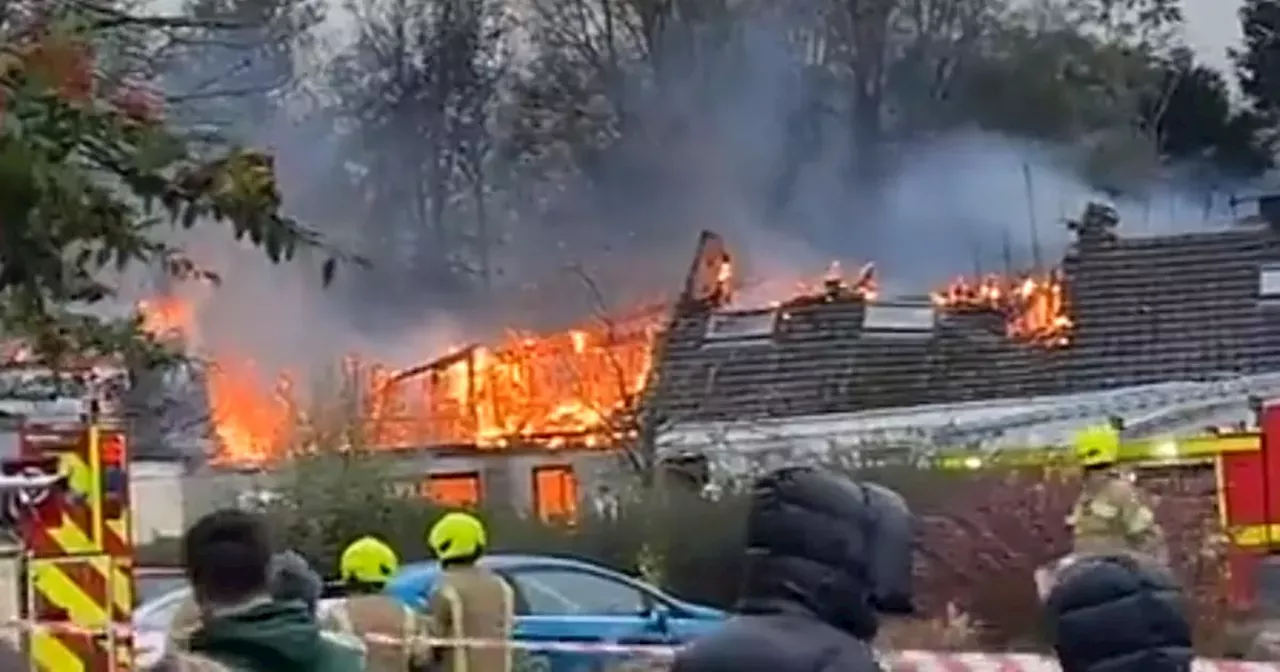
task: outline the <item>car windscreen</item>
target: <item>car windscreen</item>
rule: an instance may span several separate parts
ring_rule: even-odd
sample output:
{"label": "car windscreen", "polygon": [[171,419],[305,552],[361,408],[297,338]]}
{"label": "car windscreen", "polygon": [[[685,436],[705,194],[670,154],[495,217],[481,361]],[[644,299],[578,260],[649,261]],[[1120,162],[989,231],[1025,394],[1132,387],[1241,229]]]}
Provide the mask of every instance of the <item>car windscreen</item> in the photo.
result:
{"label": "car windscreen", "polygon": [[190,592],[184,588],[180,588],[143,604],[134,613],[135,626],[141,630],[158,631],[167,631],[182,603]]}
{"label": "car windscreen", "polygon": [[179,573],[152,574],[143,572],[139,572],[135,577],[135,600],[139,606],[186,586],[187,582],[184,576]]}

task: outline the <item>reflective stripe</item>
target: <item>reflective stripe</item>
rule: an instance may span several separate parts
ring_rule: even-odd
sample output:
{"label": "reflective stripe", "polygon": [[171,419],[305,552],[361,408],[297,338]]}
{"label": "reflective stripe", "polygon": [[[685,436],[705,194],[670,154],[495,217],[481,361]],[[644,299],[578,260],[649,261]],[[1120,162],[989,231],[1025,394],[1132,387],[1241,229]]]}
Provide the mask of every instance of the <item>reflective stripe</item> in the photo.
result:
{"label": "reflective stripe", "polygon": [[[502,608],[501,617],[503,620],[503,629],[502,636],[505,640],[513,638],[514,591],[512,587],[505,578],[497,575],[496,579],[502,587]],[[508,655],[504,657],[504,661],[503,672],[512,672],[513,656]]]}
{"label": "reflective stripe", "polygon": [[1097,496],[1089,503],[1088,512],[1101,519],[1108,520],[1116,518],[1120,514],[1120,509],[1106,501],[1102,496]]}
{"label": "reflective stripe", "polygon": [[[454,587],[446,581],[442,581],[439,590],[441,598],[446,601],[449,611],[451,624],[448,636],[451,638],[462,639],[464,635],[463,630],[463,623],[464,611],[461,597]],[[468,672],[468,654],[466,649],[459,647],[453,649],[454,667],[448,672]]]}
{"label": "reflective stripe", "polygon": [[420,633],[417,630],[417,623],[414,611],[409,607],[405,605],[400,605],[403,615],[402,634],[404,646],[402,647],[406,669],[412,664],[413,660],[414,648],[413,644]]}
{"label": "reflective stripe", "polygon": [[1147,506],[1141,506],[1137,510],[1130,518],[1127,522],[1127,531],[1132,535],[1140,535],[1149,531],[1153,526],[1155,521],[1153,512]]}
{"label": "reflective stripe", "polygon": [[1229,533],[1236,545],[1245,547],[1270,546],[1280,541],[1280,524],[1254,524],[1232,527]]}
{"label": "reflective stripe", "polygon": [[355,631],[348,609],[348,600],[342,600],[329,610],[329,614],[333,623],[339,632],[354,635],[359,635]]}

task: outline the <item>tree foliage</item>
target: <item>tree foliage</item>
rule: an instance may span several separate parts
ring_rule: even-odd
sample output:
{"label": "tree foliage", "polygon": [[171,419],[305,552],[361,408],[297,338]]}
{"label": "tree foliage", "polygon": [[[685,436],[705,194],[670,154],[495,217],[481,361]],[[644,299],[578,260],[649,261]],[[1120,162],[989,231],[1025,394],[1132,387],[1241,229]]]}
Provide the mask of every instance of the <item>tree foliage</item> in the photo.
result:
{"label": "tree foliage", "polygon": [[[99,9],[40,16],[5,36],[0,67],[0,217],[0,324],[7,335],[26,338],[48,359],[137,350],[155,344],[140,333],[138,320],[110,318],[99,309],[115,296],[114,275],[132,266],[154,266],[181,280],[216,278],[197,266],[170,240],[167,230],[202,225],[224,225],[232,236],[252,242],[272,261],[291,260],[301,249],[326,247],[318,235],[283,214],[271,156],[174,127],[166,121],[160,97],[120,64],[109,73],[100,68],[96,50],[117,31],[148,25],[117,9]],[[325,280],[332,276],[336,257],[323,265]]]}
{"label": "tree foliage", "polygon": [[491,189],[492,122],[498,84],[505,62],[502,37],[507,27],[502,3],[492,0],[469,2],[450,0],[425,6],[404,0],[353,0],[345,6],[353,18],[353,41],[330,62],[324,73],[333,101],[324,111],[336,125],[344,159],[333,181],[350,207],[343,209],[344,218],[370,222],[361,229],[366,251],[380,263],[360,280],[384,294],[407,299],[422,293],[422,287],[454,289],[486,284],[493,276],[492,250],[500,238],[489,212]]}
{"label": "tree foliage", "polygon": [[1141,106],[1142,122],[1157,138],[1160,153],[1172,161],[1195,162],[1212,166],[1229,177],[1249,177],[1258,175],[1272,166],[1274,151],[1266,119],[1252,110],[1233,109],[1227,81],[1221,73],[1196,61],[1183,53],[1162,67],[1161,96],[1145,96]]}
{"label": "tree foliage", "polygon": [[1256,113],[1264,116],[1273,124],[1280,122],[1280,4],[1272,0],[1244,0],[1239,11],[1243,38],[1242,47],[1232,52],[1236,67],[1241,90]]}
{"label": "tree foliage", "polygon": [[[1100,188],[1136,192],[1193,164],[1225,180],[1255,176],[1271,166],[1276,113],[1270,63],[1274,3],[1250,1],[1241,12],[1247,42],[1235,59],[1251,112],[1234,109],[1222,75],[1184,56],[1176,37],[1182,16],[1174,0],[1051,0],[1030,4],[968,0],[808,0],[794,3],[662,0],[535,0],[517,12],[498,0],[417,4],[401,0],[350,0],[351,38],[323,67],[301,67],[323,13],[314,0],[192,0],[181,17],[138,17],[114,6],[67,0],[57,21],[43,16],[36,31],[6,37],[4,169],[12,173],[3,215],[17,224],[5,233],[0,289],[8,328],[34,334],[52,350],[115,349],[131,341],[134,330],[77,309],[111,296],[110,270],[135,264],[161,263],[180,276],[199,270],[166,241],[165,226],[220,222],[277,261],[323,243],[315,232],[284,215],[272,157],[194,131],[204,116],[260,120],[299,112],[276,95],[283,89],[310,91],[309,120],[336,146],[315,213],[341,222],[378,266],[357,280],[384,295],[414,300],[425,288],[463,295],[493,287],[507,265],[628,238],[661,238],[658,226],[679,232],[705,219],[707,180],[740,181],[744,208],[770,221],[794,217],[814,163],[838,154],[825,178],[874,199],[876,180],[893,174],[898,148],[977,126],[997,133],[1081,149],[1080,173]],[[164,115],[136,83],[157,71],[137,53],[168,54],[164,91],[174,105]],[[739,144],[772,142],[768,160],[738,161]],[[520,237],[525,259],[506,256],[506,242]]]}

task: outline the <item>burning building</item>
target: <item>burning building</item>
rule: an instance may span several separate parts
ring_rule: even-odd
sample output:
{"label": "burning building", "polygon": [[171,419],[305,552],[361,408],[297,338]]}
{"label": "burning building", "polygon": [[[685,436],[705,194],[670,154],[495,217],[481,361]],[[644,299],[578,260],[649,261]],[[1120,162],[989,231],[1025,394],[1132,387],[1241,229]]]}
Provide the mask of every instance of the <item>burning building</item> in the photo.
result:
{"label": "burning building", "polygon": [[[820,444],[857,446],[883,441],[962,447],[980,445],[1020,431],[1018,440],[1059,441],[1084,423],[1128,413],[1131,424],[1169,429],[1174,406],[1187,422],[1200,422],[1217,412],[1236,416],[1247,396],[1280,394],[1265,374],[1280,371],[1280,233],[1274,223],[1253,222],[1222,231],[1126,238],[1112,209],[1092,204],[1071,228],[1076,237],[1055,271],[957,280],[921,301],[838,299],[747,312],[692,308],[676,312],[648,402],[673,426],[662,439],[668,449],[703,450],[753,442],[776,446],[765,434],[797,436],[810,432]],[[1185,404],[1200,404],[1193,414]]]}
{"label": "burning building", "polygon": [[[1280,370],[1280,233],[1270,225],[1251,225],[1215,232],[1133,238],[1120,235],[1113,211],[1092,205],[1072,227],[1076,239],[1056,268],[961,279],[914,299],[882,297],[871,264],[846,277],[837,264],[813,283],[788,280],[785,295],[740,308],[746,293],[725,240],[705,232],[681,293],[671,300],[616,315],[600,315],[552,335],[514,332],[495,343],[462,347],[420,366],[395,371],[368,361],[349,361],[346,372],[367,442],[376,447],[456,460],[432,469],[465,480],[467,485],[425,484],[426,494],[459,501],[474,499],[489,476],[467,464],[526,456],[522,469],[542,469],[541,475],[517,478],[574,498],[577,486],[562,477],[574,454],[608,454],[604,449],[652,439],[667,447],[719,423],[765,423],[817,418],[863,423],[902,407],[982,407],[1055,397],[1176,381],[1199,381]],[[261,463],[300,447],[296,429],[307,416],[286,378],[266,386],[247,358],[216,352],[205,384],[222,463]],[[156,331],[189,329],[190,313],[154,302],[146,310]],[[973,438],[961,432],[952,435],[961,444]]]}

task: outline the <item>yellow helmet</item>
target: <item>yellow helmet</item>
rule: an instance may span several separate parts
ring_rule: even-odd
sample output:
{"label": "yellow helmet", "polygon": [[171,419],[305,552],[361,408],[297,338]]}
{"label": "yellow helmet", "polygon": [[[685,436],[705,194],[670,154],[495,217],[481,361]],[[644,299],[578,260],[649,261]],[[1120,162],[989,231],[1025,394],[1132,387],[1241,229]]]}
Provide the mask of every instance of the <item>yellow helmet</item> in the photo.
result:
{"label": "yellow helmet", "polygon": [[1075,452],[1077,460],[1082,466],[1088,467],[1108,465],[1117,461],[1119,455],[1120,439],[1118,431],[1111,424],[1105,424],[1083,429],[1075,436]]}
{"label": "yellow helmet", "polygon": [[428,545],[441,562],[477,556],[482,553],[487,542],[485,529],[483,523],[470,513],[453,512],[445,515],[432,527],[428,535]]}
{"label": "yellow helmet", "polygon": [[384,542],[372,536],[366,536],[348,545],[341,555],[340,562],[340,573],[343,581],[378,585],[383,584],[398,570],[399,560],[394,550]]}

